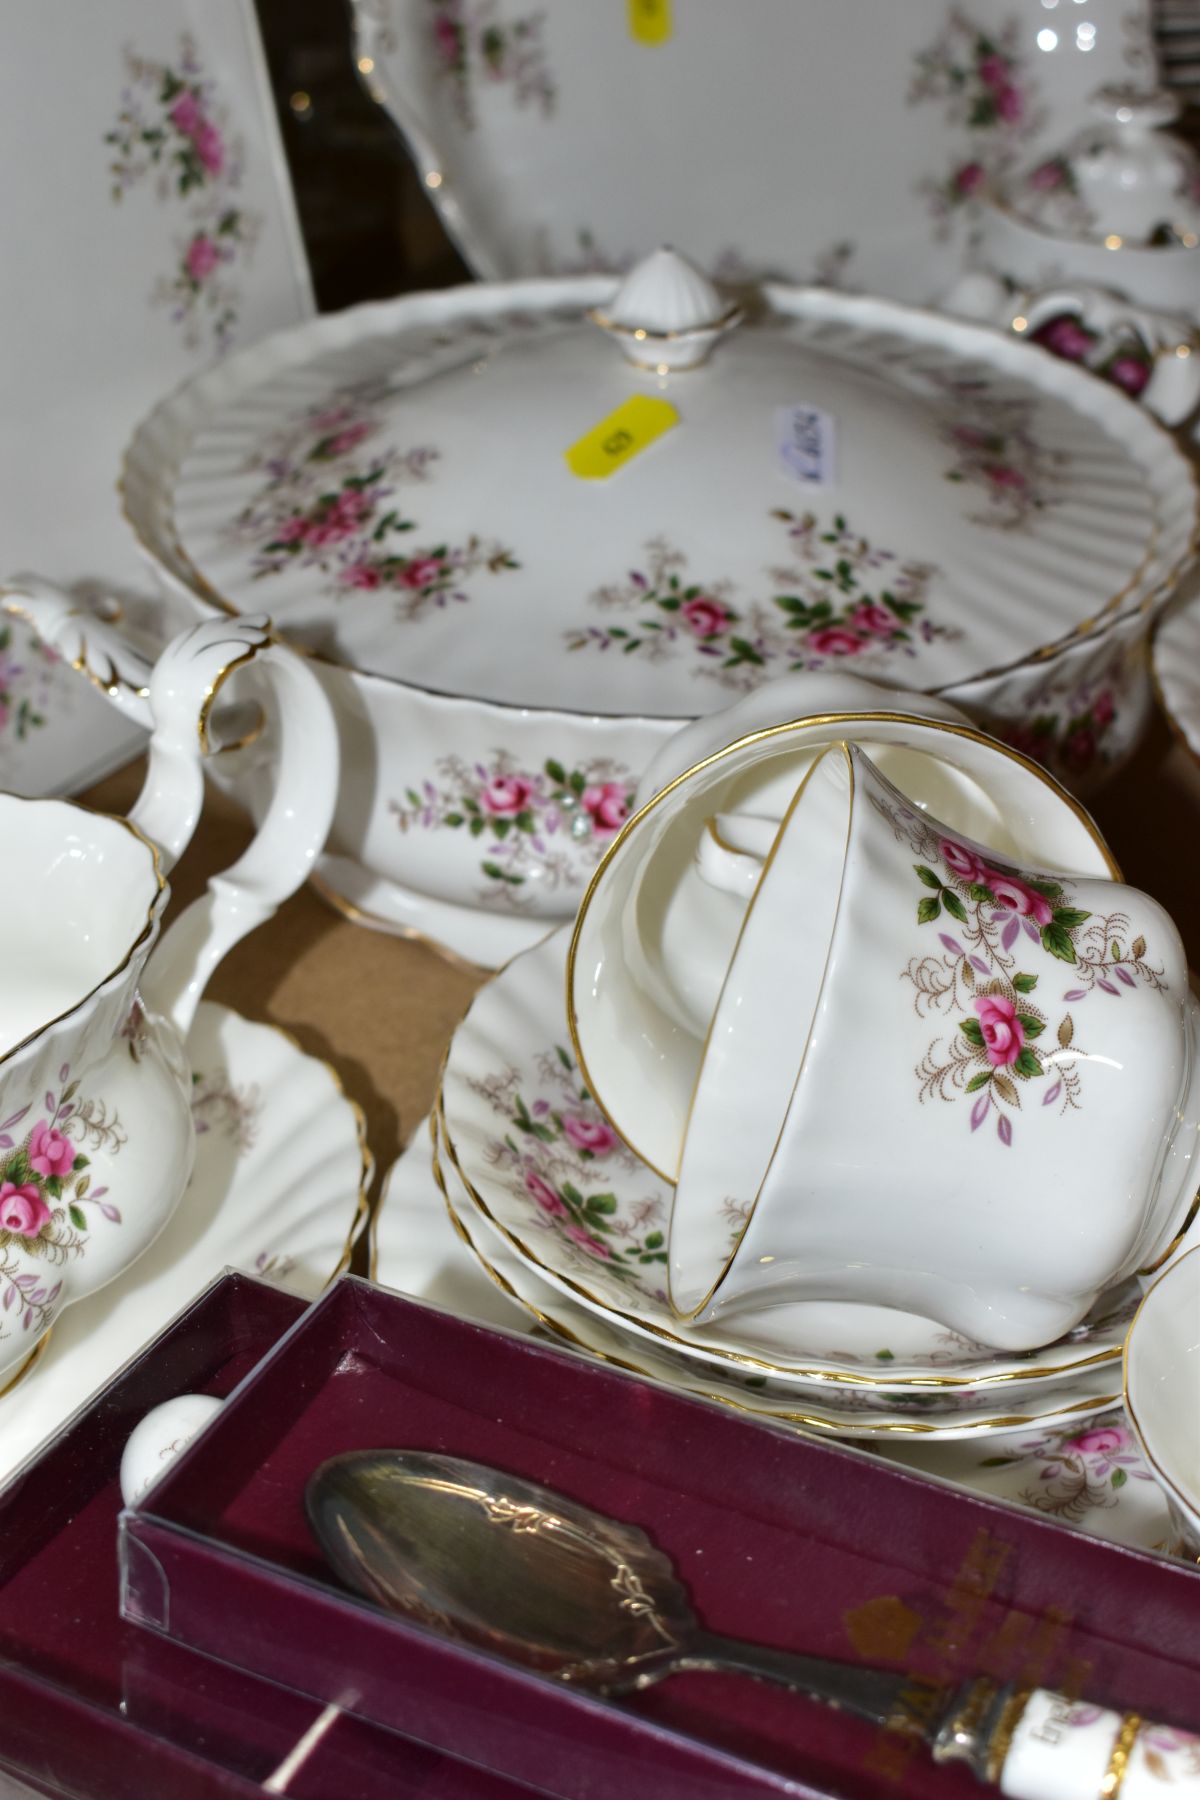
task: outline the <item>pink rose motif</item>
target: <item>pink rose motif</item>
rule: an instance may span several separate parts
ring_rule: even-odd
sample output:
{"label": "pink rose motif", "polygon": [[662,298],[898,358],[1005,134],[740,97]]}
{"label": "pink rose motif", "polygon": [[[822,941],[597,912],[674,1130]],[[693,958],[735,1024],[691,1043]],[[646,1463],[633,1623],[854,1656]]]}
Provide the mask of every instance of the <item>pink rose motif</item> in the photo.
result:
{"label": "pink rose motif", "polygon": [[1132,1447],[1130,1435],[1123,1427],[1111,1426],[1096,1428],[1082,1433],[1066,1441],[1063,1447],[1084,1454],[1097,1454],[1109,1456]]}
{"label": "pink rose motif", "polygon": [[1045,897],[1015,877],[1010,877],[991,869],[986,869],[982,881],[991,891],[998,905],[1020,917],[1028,918],[1040,928],[1051,922],[1053,908]]}
{"label": "pink rose motif", "polygon": [[319,547],[336,542],[354,533],[370,513],[373,502],[360,490],[346,490],[327,506],[319,508],[307,525],[305,535],[311,545]]}
{"label": "pink rose motif", "polygon": [[1110,380],[1135,398],[1142,393],[1150,379],[1150,369],[1147,363],[1133,355],[1121,355],[1114,358],[1105,371]]}
{"label": "pink rose motif", "polygon": [[383,584],[383,576],[378,568],[368,562],[359,562],[349,566],[343,573],[341,579],[344,586],[363,591],[371,591],[379,589]]}
{"label": "pink rose motif", "polygon": [[523,777],[506,775],[501,775],[492,778],[481,794],[481,800],[484,810],[492,816],[499,818],[513,818],[525,810],[533,793],[532,783]]}
{"label": "pink rose motif", "polygon": [[533,1171],[528,1171],[525,1178],[525,1186],[539,1208],[549,1216],[566,1216],[568,1212],[566,1205],[552,1187],[540,1175]]}
{"label": "pink rose motif", "polygon": [[1093,721],[1098,728],[1102,729],[1112,723],[1115,717],[1115,704],[1112,692],[1106,689],[1102,691],[1093,703],[1091,710]]}
{"label": "pink rose motif", "polygon": [[0,1184],[0,1226],[17,1235],[32,1239],[37,1237],[51,1217],[51,1211],[36,1184],[17,1185],[6,1181]]}
{"label": "pink rose motif", "polygon": [[592,821],[593,829],[597,836],[614,835],[624,823],[629,813],[629,798],[626,789],[618,783],[607,782],[585,788],[581,797],[581,805]]}
{"label": "pink rose motif", "polygon": [[46,1121],[41,1121],[35,1127],[29,1140],[29,1160],[31,1168],[45,1177],[61,1177],[70,1174],[75,1165],[76,1152],[71,1142]]}
{"label": "pink rose motif", "polygon": [[308,521],[302,514],[296,514],[282,523],[276,531],[276,540],[285,543],[298,542],[306,536],[308,529]]}
{"label": "pink rose motif", "polygon": [[703,639],[716,636],[732,622],[730,612],[715,599],[704,596],[697,596],[681,604],[679,614],[696,636]]}
{"label": "pink rose motif", "polygon": [[198,127],[193,139],[198,157],[207,171],[214,176],[220,173],[224,163],[224,145],[219,129],[210,122],[205,121]]}
{"label": "pink rose motif", "polygon": [[1072,773],[1081,774],[1089,769],[1097,754],[1098,746],[1095,733],[1084,725],[1071,734],[1063,743],[1063,757],[1065,765]]}
{"label": "pink rose motif", "polygon": [[583,1227],[573,1224],[565,1227],[565,1235],[590,1254],[601,1260],[611,1260],[612,1253],[608,1246],[594,1237]]}
{"label": "pink rose motif", "polygon": [[996,109],[1001,119],[1011,123],[1020,119],[1023,111],[1023,99],[1019,90],[1014,86],[1009,85],[1000,89],[995,96]]}
{"label": "pink rose motif", "polygon": [[594,1155],[605,1155],[618,1146],[619,1141],[616,1132],[603,1120],[592,1120],[573,1114],[567,1114],[563,1116],[563,1133],[578,1149],[590,1151]]}
{"label": "pink rose motif", "polygon": [[172,122],[181,134],[191,138],[203,121],[203,117],[198,100],[193,93],[185,91],[175,102],[168,112]]}
{"label": "pink rose motif", "polygon": [[982,448],[989,442],[989,434],[979,427],[968,425],[958,425],[953,427],[951,435],[956,442],[965,448],[972,449]]}
{"label": "pink rose motif", "polygon": [[345,454],[359,444],[366,436],[370,428],[366,422],[360,421],[349,425],[332,435],[322,448],[325,455],[331,458]]}
{"label": "pink rose motif", "polygon": [[1051,159],[1032,171],[1028,179],[1028,186],[1037,191],[1050,191],[1061,186],[1064,180],[1064,167],[1059,159]]}
{"label": "pink rose motif", "polygon": [[185,258],[185,265],[188,273],[195,283],[200,284],[211,274],[221,260],[221,254],[216,244],[205,234],[201,233],[194,238],[188,248]]}
{"label": "pink rose motif", "polygon": [[839,657],[859,654],[865,647],[865,641],[853,631],[842,626],[832,625],[811,632],[807,640],[809,648],[818,655]]}
{"label": "pink rose motif", "polygon": [[423,589],[438,579],[446,566],[443,559],[433,556],[413,557],[404,566],[397,578],[400,585],[413,590]]}
{"label": "pink rose motif", "polygon": [[1003,995],[988,995],[977,998],[973,1004],[979,1016],[988,1061],[995,1067],[1003,1068],[1015,1063],[1024,1045],[1024,1029],[1017,1018],[1015,1004]]}
{"label": "pink rose motif", "polygon": [[1021,472],[1009,465],[998,463],[992,463],[985,465],[983,472],[989,481],[998,488],[1019,491],[1027,487],[1026,479]]}
{"label": "pink rose motif", "polygon": [[986,172],[982,164],[976,162],[963,165],[954,175],[952,185],[959,197],[968,197],[978,191],[985,182]]}
{"label": "pink rose motif", "polygon": [[1003,57],[993,54],[981,59],[977,67],[977,72],[981,81],[987,86],[993,89],[1001,89],[1008,86],[1009,64]]}
{"label": "pink rose motif", "polygon": [[969,883],[983,885],[987,883],[988,872],[986,864],[978,853],[953,840],[944,838],[939,840],[939,853],[946,865],[957,878]]}
{"label": "pink rose motif", "polygon": [[900,628],[900,621],[888,608],[869,601],[864,601],[854,608],[850,616],[851,622],[859,632],[885,637],[892,637]]}
{"label": "pink rose motif", "polygon": [[456,66],[460,57],[460,27],[452,20],[443,15],[435,20],[433,33],[436,45],[444,59],[451,67]]}
{"label": "pink rose motif", "polygon": [[1033,340],[1065,360],[1079,361],[1084,360],[1096,341],[1094,335],[1085,328],[1077,318],[1069,314],[1060,314],[1047,321],[1032,334]]}

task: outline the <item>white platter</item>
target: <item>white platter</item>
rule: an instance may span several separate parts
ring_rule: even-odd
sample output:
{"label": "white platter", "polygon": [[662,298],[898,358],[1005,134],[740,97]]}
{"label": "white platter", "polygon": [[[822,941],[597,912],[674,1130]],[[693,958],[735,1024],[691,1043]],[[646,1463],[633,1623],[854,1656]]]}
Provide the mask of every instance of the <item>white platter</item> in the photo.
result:
{"label": "white platter", "polygon": [[355,0],[357,67],[404,134],[444,223],[478,273],[491,278],[623,266],[655,241],[687,244],[721,274],[837,282],[925,302],[943,290],[961,255],[963,214],[982,180],[1083,122],[1085,98],[1100,84],[1148,74],[1152,64],[1147,0],[1093,0],[1084,15],[1052,18],[1029,0],[951,5],[945,0],[860,0],[834,7],[823,0],[760,0],[750,9],[715,0],[654,0],[639,5],[537,6],[529,0]]}

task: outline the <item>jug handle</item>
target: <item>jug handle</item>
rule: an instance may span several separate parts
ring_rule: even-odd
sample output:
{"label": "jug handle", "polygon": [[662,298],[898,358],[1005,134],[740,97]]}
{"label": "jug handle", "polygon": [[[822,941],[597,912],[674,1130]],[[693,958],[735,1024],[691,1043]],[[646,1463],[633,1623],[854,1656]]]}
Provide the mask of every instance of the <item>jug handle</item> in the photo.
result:
{"label": "jug handle", "polygon": [[146,777],[129,818],[157,850],[164,872],[171,870],[193,835],[204,800],[203,759],[215,750],[209,731],[212,709],[225,682],[249,662],[261,669],[266,729],[277,743],[275,791],[249,849],[229,868],[211,877],[207,889],[170,926],[145,967],[139,991],[148,1012],[168,1019],[185,1035],[211,973],[226,953],[308,878],[329,834],[339,782],[337,730],[332,710],[318,679],[301,655],[273,642],[265,615],[207,619],[183,632],[153,665],[111,627],[80,608],[69,596],[35,577],[18,577],[0,589],[0,609],[25,620],[130,718],[151,730]]}

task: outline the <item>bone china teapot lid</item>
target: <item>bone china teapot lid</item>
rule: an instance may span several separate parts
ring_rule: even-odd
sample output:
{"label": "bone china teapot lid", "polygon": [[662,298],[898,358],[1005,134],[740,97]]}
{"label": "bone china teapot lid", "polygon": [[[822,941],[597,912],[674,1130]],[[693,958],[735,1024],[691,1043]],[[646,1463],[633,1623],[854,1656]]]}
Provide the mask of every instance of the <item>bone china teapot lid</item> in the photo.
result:
{"label": "bone china teapot lid", "polygon": [[1196,505],[1188,467],[1163,432],[1116,391],[1016,340],[892,303],[820,289],[770,288],[746,315],[675,252],[659,251],[627,276],[479,285],[358,308],[278,334],[183,388],[142,425],[126,460],[126,509],[148,549],[176,580],[232,609],[268,609],[285,637],[346,668],[446,694],[596,714],[694,718],[780,672],[834,666],[929,691],[1020,662],[1137,604],[1187,558]]}

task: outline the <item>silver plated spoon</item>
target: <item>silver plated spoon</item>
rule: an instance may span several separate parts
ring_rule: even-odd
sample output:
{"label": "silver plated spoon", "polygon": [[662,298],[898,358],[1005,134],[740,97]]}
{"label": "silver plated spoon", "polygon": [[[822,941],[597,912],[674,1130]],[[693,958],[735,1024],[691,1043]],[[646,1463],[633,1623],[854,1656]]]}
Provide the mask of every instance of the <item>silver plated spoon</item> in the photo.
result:
{"label": "silver plated spoon", "polygon": [[[1026,1716],[1065,1719],[1073,1703],[1046,1690],[1022,1691],[983,1676],[953,1686],[908,1675],[808,1656],[711,1634],[700,1625],[671,1562],[639,1527],[610,1518],[542,1486],[466,1459],[416,1451],[382,1450],[340,1455],[321,1466],[307,1484],[306,1505],[313,1533],[340,1579],[367,1599],[460,1641],[485,1649],[560,1681],[606,1695],[628,1694],[683,1671],[734,1671],[770,1681],[874,1724],[925,1741],[935,1761],[965,1763],[980,1780],[1003,1783],[1004,1793],[1032,1800],[1059,1789],[1042,1785],[1044,1770],[1026,1772],[1022,1763],[1044,1761],[1042,1751],[1011,1767],[1010,1751]],[[1113,1713],[1113,1755],[1133,1756],[1140,1718]]]}

